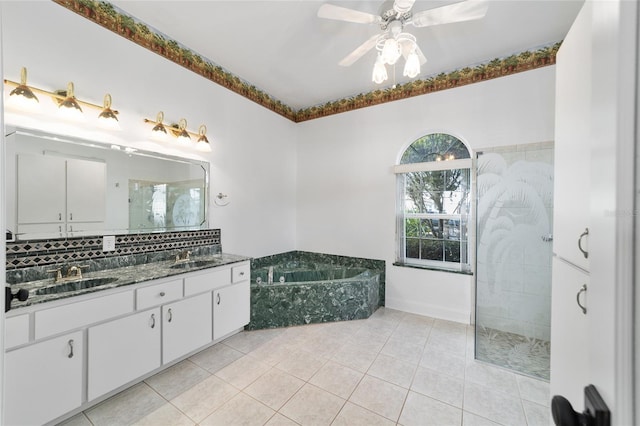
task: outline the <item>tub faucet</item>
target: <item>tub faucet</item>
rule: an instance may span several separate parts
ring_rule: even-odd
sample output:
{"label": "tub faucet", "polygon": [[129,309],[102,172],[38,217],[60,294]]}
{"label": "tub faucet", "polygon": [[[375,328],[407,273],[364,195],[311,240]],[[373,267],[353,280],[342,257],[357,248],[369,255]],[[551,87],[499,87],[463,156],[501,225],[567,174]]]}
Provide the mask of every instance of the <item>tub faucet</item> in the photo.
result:
{"label": "tub faucet", "polygon": [[268,270],[268,278],[267,283],[269,284],[273,284],[273,266],[270,266]]}

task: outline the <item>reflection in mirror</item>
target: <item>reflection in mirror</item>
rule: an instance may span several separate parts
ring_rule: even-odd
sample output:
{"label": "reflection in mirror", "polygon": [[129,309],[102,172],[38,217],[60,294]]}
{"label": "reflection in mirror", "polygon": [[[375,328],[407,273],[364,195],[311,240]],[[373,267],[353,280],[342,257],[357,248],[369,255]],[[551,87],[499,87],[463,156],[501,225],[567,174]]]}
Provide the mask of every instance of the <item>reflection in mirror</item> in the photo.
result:
{"label": "reflection in mirror", "polygon": [[114,145],[106,145],[80,139],[59,136],[28,130],[17,130],[7,135],[6,156],[7,230],[19,240],[95,235],[203,229],[207,227],[207,215],[209,166],[207,162],[176,157]]}

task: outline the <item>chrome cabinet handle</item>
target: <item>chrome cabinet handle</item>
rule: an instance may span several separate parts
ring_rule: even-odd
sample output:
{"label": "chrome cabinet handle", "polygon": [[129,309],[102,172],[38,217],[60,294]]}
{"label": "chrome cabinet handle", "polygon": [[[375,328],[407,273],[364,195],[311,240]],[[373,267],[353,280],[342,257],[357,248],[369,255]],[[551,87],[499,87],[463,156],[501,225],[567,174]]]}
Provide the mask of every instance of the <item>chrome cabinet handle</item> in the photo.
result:
{"label": "chrome cabinet handle", "polygon": [[160,297],[164,297],[165,296],[165,292],[160,292],[159,295]]}
{"label": "chrome cabinet handle", "polygon": [[578,240],[578,247],[580,251],[581,251],[585,258],[588,258],[588,251],[585,251],[582,247],[582,242],[583,238],[589,235],[589,229],[587,228],[585,228],[585,230],[580,236]]}
{"label": "chrome cabinet handle", "polygon": [[168,322],[170,323],[172,320],[172,310],[170,307],[167,312],[168,316]]}
{"label": "chrome cabinet handle", "polygon": [[217,305],[220,305],[221,300],[220,293],[217,293]]}
{"label": "chrome cabinet handle", "polygon": [[150,327],[152,328],[155,328],[156,322],[155,318],[155,314],[151,314],[150,321],[151,319],[151,323]]}
{"label": "chrome cabinet handle", "polygon": [[71,212],[70,215],[69,219],[72,220],[73,220],[73,215]]}
{"label": "chrome cabinet handle", "polygon": [[576,297],[576,301],[578,305],[581,309],[584,315],[585,313],[585,316],[587,312],[587,308],[582,304],[580,300],[580,296],[582,293],[586,293],[587,289],[587,285],[585,284],[583,284],[581,288],[577,293]]}
{"label": "chrome cabinet handle", "polygon": [[58,216],[60,217],[57,219],[61,221],[62,219],[62,215],[60,212],[59,215]]}
{"label": "chrome cabinet handle", "polygon": [[244,272],[240,272],[239,274],[240,276],[244,276],[245,273]]}
{"label": "chrome cabinet handle", "polygon": [[74,341],[75,340],[71,339],[68,341],[69,351],[68,358],[73,358],[74,356],[74,349],[73,344],[74,346]]}

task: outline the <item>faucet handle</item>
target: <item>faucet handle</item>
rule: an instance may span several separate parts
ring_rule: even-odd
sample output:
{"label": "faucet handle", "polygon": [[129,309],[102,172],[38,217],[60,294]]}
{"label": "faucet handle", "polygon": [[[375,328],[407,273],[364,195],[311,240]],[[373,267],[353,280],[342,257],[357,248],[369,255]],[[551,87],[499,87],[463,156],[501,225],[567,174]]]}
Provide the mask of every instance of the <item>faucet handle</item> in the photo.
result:
{"label": "faucet handle", "polygon": [[56,269],[48,270],[45,272],[50,273],[54,273],[56,274],[55,281],[58,281],[62,279],[61,267]]}

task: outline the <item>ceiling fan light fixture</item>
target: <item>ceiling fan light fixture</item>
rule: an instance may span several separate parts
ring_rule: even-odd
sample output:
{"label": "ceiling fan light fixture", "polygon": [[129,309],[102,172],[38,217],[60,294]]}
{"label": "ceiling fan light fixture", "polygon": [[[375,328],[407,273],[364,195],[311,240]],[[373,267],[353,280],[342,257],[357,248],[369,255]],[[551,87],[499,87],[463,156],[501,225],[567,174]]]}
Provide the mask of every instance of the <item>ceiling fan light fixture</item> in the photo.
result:
{"label": "ceiling fan light fixture", "polygon": [[410,78],[414,78],[420,74],[420,61],[415,49],[410,53],[408,54],[403,72],[403,75]]}
{"label": "ceiling fan light fixture", "polygon": [[387,80],[388,77],[385,65],[382,58],[381,54],[378,54],[376,61],[373,68],[372,81],[377,84],[380,84]]}
{"label": "ceiling fan light fixture", "polygon": [[401,56],[400,46],[395,38],[387,38],[384,43],[381,54],[382,60],[385,63],[391,65],[395,64]]}

